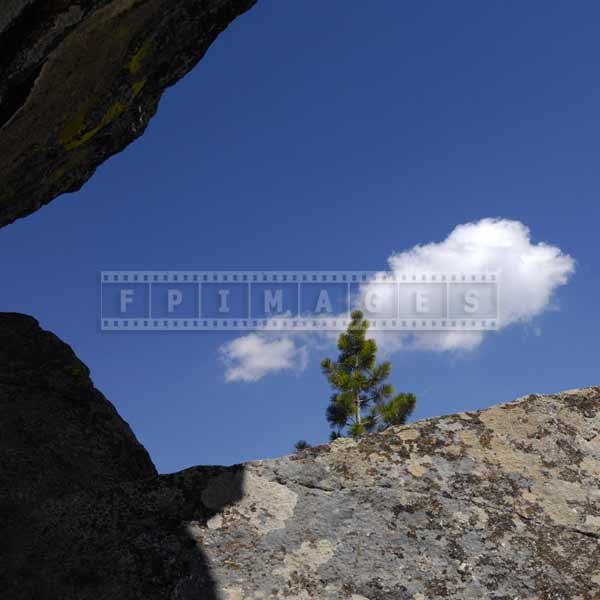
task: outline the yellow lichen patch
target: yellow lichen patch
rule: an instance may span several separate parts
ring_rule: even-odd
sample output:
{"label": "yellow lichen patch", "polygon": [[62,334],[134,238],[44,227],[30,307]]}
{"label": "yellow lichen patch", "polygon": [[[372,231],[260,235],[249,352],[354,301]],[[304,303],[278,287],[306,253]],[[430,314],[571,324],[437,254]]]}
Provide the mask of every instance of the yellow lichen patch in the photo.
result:
{"label": "yellow lichen patch", "polygon": [[333,557],[335,548],[334,544],[325,538],[316,542],[303,542],[299,548],[285,557],[283,566],[273,570],[273,575],[281,576],[287,579],[291,578],[294,574],[303,573],[308,574],[315,571],[322,565],[326,563]]}
{"label": "yellow lichen patch", "polygon": [[383,456],[379,454],[375,453],[370,453],[368,456],[368,461],[371,462],[387,462],[387,459]]}
{"label": "yellow lichen patch", "polygon": [[146,83],[146,78],[143,79],[138,81],[137,81],[132,84],[132,89],[134,99],[136,97],[137,97],[144,87]]}
{"label": "yellow lichen patch", "polygon": [[444,448],[444,453],[446,456],[455,457],[459,457],[463,455],[464,453],[464,449],[462,446],[455,444],[450,444]]}
{"label": "yellow lichen patch", "polygon": [[267,596],[267,594],[262,592],[254,592],[249,595],[244,592],[242,588],[237,586],[235,587],[228,587],[223,589],[225,596],[226,600],[265,600],[271,596]]}
{"label": "yellow lichen patch", "polygon": [[[66,150],[72,150],[83,145],[91,139],[102,129],[108,125],[121,114],[126,110],[127,106],[120,102],[117,102],[110,107],[97,126],[83,134],[80,133],[83,127],[79,120],[84,118],[80,111],[75,120],[66,127],[61,133],[59,138]],[[74,132],[74,135],[70,135]]]}
{"label": "yellow lichen patch", "polygon": [[588,476],[593,477],[600,477],[600,461],[596,460],[591,456],[587,456],[580,462],[580,468],[587,472]]}
{"label": "yellow lichen patch", "polygon": [[221,514],[217,514],[211,518],[207,521],[206,525],[208,529],[220,529],[223,525],[223,517]]}
{"label": "yellow lichen patch", "polygon": [[481,447],[481,445],[479,437],[474,431],[466,429],[458,432],[458,438],[461,442],[467,446],[472,449]]}
{"label": "yellow lichen patch", "polygon": [[341,437],[333,441],[329,446],[330,452],[334,453],[340,451],[346,451],[357,446],[357,442],[354,439]]}
{"label": "yellow lichen patch", "polygon": [[[567,526],[573,526],[577,525],[578,515],[574,505],[585,506],[589,500],[586,490],[579,485],[571,482],[561,481],[560,486],[554,485],[546,479],[541,472],[532,469],[529,473],[534,481],[532,488],[532,493],[536,497],[535,505],[540,507],[549,518],[556,523]],[[533,497],[529,496],[533,500]]]}
{"label": "yellow lichen patch", "polygon": [[469,523],[470,519],[469,515],[460,511],[456,511],[453,515],[454,520],[458,521],[460,523],[465,524]]}
{"label": "yellow lichen patch", "polygon": [[420,433],[418,430],[414,429],[408,429],[398,432],[398,436],[401,440],[405,441],[409,441],[414,440],[420,437]]}
{"label": "yellow lichen patch", "polygon": [[[546,438],[538,433],[552,417],[552,411],[548,410],[534,419],[529,417],[518,405],[509,411],[502,408],[490,409],[481,413],[479,418],[486,428],[486,436],[469,430],[463,430],[456,433],[459,441],[466,446],[469,457],[487,466],[493,471],[515,474],[531,482],[530,487],[519,495],[503,498],[505,503],[525,512],[532,511],[542,511],[547,519],[564,526],[575,526],[578,522],[577,505],[583,507],[590,502],[590,492],[576,484],[562,480],[559,472],[549,472],[544,466],[543,459],[548,457],[554,448],[546,445]],[[580,468],[593,475],[598,468],[595,460],[585,457],[581,463]],[[527,440],[528,448],[519,443],[520,440]],[[570,421],[575,421],[580,417],[569,415]],[[560,478],[560,485],[555,484]]]}
{"label": "yellow lichen patch", "polygon": [[151,47],[150,43],[146,43],[138,49],[133,55],[128,64],[129,71],[132,75],[136,75],[139,71],[144,61],[150,52]]}
{"label": "yellow lichen patch", "polygon": [[457,431],[462,430],[464,426],[459,422],[453,422],[446,425],[443,428],[444,431],[453,432]]}
{"label": "yellow lichen patch", "polygon": [[600,450],[600,433],[595,435],[594,435],[587,439],[585,445],[593,452],[599,452]]}
{"label": "yellow lichen patch", "polygon": [[79,136],[85,125],[85,109],[81,108],[77,113],[62,129],[59,135],[59,140],[64,147],[71,142],[71,141]]}
{"label": "yellow lichen patch", "polygon": [[424,468],[420,465],[416,464],[412,464],[408,466],[408,470],[412,475],[416,477],[420,477],[426,473],[427,469]]}
{"label": "yellow lichen patch", "polygon": [[412,475],[416,477],[420,477],[427,473],[428,469],[431,465],[431,461],[430,456],[426,455],[412,460],[407,464],[407,469]]}
{"label": "yellow lichen patch", "polygon": [[585,526],[600,530],[600,517],[589,515],[587,515],[586,517]]}
{"label": "yellow lichen patch", "polygon": [[474,526],[477,529],[486,529],[489,519],[488,515],[482,508],[478,507],[474,507],[473,511],[474,511],[476,516],[476,520]]}
{"label": "yellow lichen patch", "polygon": [[[225,473],[214,478],[203,492],[202,499],[205,506],[222,511],[218,519],[211,519],[208,529],[215,531],[226,525],[245,523],[261,536],[274,530],[284,528],[286,521],[293,517],[298,497],[296,493],[276,482],[263,478],[249,470],[243,475],[239,474]],[[223,508],[223,504],[230,500],[228,496],[232,490],[241,488],[241,498],[232,504]]]}

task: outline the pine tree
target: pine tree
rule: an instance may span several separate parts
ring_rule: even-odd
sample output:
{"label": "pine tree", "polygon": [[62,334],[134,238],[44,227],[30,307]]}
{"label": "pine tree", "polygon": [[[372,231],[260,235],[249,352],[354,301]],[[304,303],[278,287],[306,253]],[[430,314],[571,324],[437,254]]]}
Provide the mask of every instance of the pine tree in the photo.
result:
{"label": "pine tree", "polygon": [[414,409],[417,400],[413,394],[401,394],[395,395],[393,386],[385,382],[391,372],[390,362],[376,363],[377,346],[374,340],[367,338],[368,322],[364,320],[362,312],[354,311],[351,316],[352,320],[346,332],[341,334],[338,341],[339,357],[335,362],[330,359],[324,359],[321,363],[322,371],[335,391],[332,396],[326,414],[328,421],[333,430],[331,440],[341,436],[346,428],[351,436],[357,437],[368,431],[383,430],[389,426],[403,424]]}

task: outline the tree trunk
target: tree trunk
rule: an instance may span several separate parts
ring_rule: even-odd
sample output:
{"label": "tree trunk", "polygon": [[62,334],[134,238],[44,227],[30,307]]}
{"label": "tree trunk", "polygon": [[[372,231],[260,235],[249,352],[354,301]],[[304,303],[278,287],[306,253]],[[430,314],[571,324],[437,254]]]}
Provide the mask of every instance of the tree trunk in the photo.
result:
{"label": "tree trunk", "polygon": [[[361,424],[360,398],[360,390],[355,391],[355,401],[356,419],[356,423]],[[356,355],[355,360],[355,367],[357,371],[358,369],[358,355]]]}

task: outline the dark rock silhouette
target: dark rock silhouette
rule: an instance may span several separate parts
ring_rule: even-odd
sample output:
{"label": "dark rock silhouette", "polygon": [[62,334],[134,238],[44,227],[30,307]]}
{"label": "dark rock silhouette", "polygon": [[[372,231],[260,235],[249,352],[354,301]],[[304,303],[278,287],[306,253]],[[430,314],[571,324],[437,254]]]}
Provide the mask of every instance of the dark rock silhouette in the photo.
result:
{"label": "dark rock silhouette", "polygon": [[0,421],[2,428],[0,443],[1,468],[0,473],[0,504],[6,514],[38,505],[41,501],[80,491],[105,487],[121,482],[156,476],[156,470],[147,452],[137,440],[127,423],[120,417],[114,407],[92,384],[87,367],[76,357],[71,348],[51,333],[42,330],[35,319],[23,315],[0,313]]}
{"label": "dark rock silhouette", "polygon": [[[126,599],[201,598],[211,600],[218,598],[208,565],[200,547],[193,541],[184,524],[188,521],[206,522],[229,503],[240,499],[244,468],[194,468],[176,475],[158,476],[149,455],[109,401],[92,385],[87,367],[77,359],[71,348],[51,333],[42,330],[35,319],[24,315],[0,313],[0,508],[1,512],[0,579],[1,597],[13,600]],[[212,479],[226,472],[232,474],[216,499],[203,503],[202,494]]]}
{"label": "dark rock silhouette", "polygon": [[[222,468],[199,467],[173,475],[165,475],[94,491],[83,492],[40,503],[21,524],[8,559],[8,574],[2,583],[3,597],[13,600],[166,600],[222,600],[205,554],[188,530],[188,522],[205,524],[229,503],[241,499],[244,467]],[[230,474],[222,505],[208,507],[202,502],[203,492],[223,473]]]}
{"label": "dark rock silhouette", "polygon": [[13,600],[426,600],[452,598],[458,600],[599,600],[600,576],[600,388],[587,388],[547,396],[533,395],[481,411],[438,417],[355,440],[343,439],[285,457],[232,467],[195,467],[173,475],[157,476],[147,455],[109,403],[92,386],[86,369],[63,342],[40,330],[33,318],[0,314],[0,371],[2,516],[0,570],[1,597]]}
{"label": "dark rock silhouette", "polygon": [[4,0],[0,5],[0,182],[0,227],[33,212],[62,193],[78,190],[102,162],[125,147],[142,134],[156,110],[163,91],[181,78],[200,60],[211,44],[230,22],[253,5],[254,0],[29,0]]}

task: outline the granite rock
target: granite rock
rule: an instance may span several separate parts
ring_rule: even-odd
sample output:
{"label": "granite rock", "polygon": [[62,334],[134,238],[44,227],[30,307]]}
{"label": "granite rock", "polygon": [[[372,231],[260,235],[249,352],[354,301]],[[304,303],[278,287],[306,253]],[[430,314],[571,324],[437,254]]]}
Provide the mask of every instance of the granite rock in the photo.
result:
{"label": "granite rock", "polygon": [[600,388],[588,388],[549,396],[533,395],[485,410],[434,418],[366,437],[357,442],[347,438],[285,458],[246,464],[242,498],[208,523],[190,523],[189,531],[208,557],[215,580],[219,582],[223,600],[293,599],[302,600],[427,600],[451,598],[465,600],[600,600]]}

